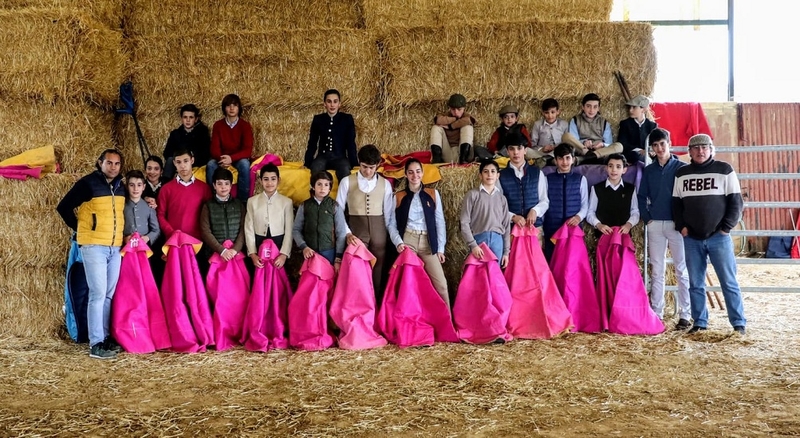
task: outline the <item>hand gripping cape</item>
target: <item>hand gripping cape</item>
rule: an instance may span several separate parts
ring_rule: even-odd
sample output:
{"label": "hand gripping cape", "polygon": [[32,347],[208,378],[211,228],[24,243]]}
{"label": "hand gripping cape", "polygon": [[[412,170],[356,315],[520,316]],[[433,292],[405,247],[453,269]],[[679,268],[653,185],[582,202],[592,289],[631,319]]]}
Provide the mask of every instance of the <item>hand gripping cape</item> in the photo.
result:
{"label": "hand gripping cape", "polygon": [[474,344],[490,343],[501,339],[507,341],[512,340],[513,336],[507,332],[507,325],[512,303],[511,295],[502,272],[495,256],[486,244],[482,243],[480,247],[484,250],[484,257],[480,260],[470,253],[464,263],[464,273],[458,287],[453,310],[453,315],[458,336],[463,341]]}
{"label": "hand gripping cape", "polygon": [[515,225],[512,230],[512,243],[508,266],[504,274],[512,297],[512,304],[507,327],[509,332],[516,338],[535,339],[548,339],[567,331],[573,327],[572,317],[563,300],[543,253],[537,237],[539,233],[536,227],[519,227]]}
{"label": "hand gripping cape", "polygon": [[[250,277],[244,262],[245,255],[239,252],[229,261],[225,261],[220,254],[214,253],[209,260],[210,266],[206,280],[207,290],[213,306],[213,332],[217,351],[223,351],[238,345],[242,335],[243,321],[249,298],[250,284]],[[227,239],[222,245],[227,249],[233,248],[233,243]]]}
{"label": "hand gripping cape", "polygon": [[363,244],[348,246],[344,254],[330,307],[330,315],[337,327],[341,330],[338,341],[340,348],[347,349],[367,349],[385,346],[388,342],[375,331],[375,295],[372,282],[372,267],[376,259]]}
{"label": "hand gripping cape", "polygon": [[300,270],[301,274],[297,290],[289,304],[288,312],[289,316],[289,340],[292,347],[297,349],[314,351],[328,348],[333,345],[334,340],[328,328],[328,301],[333,292],[333,286],[335,274],[333,265],[316,251],[310,259],[305,260]]}
{"label": "hand gripping cape", "polygon": [[242,339],[242,343],[247,350],[266,352],[272,349],[287,349],[289,345],[288,334],[288,308],[292,295],[287,275],[284,267],[276,268],[273,261],[280,256],[280,250],[271,239],[265,239],[259,248],[258,255],[264,264],[263,268],[256,268],[250,298],[245,315]]}
{"label": "hand gripping cape", "polygon": [[185,353],[203,352],[209,346],[214,344],[212,318],[205,286],[199,272],[195,255],[202,245],[200,241],[177,229],[168,239],[163,247],[163,251],[167,258],[161,292],[173,351]]}
{"label": "hand gripping cape", "polygon": [[377,326],[382,335],[390,342],[402,348],[416,346],[429,346],[436,342],[460,342],[452,323],[448,306],[436,291],[424,268],[424,261],[411,249],[407,247],[400,254],[390,270],[387,287],[378,316]]}
{"label": "hand gripping cape", "polygon": [[651,309],[635,255],[635,247],[629,234],[619,234],[619,227],[613,227],[613,234],[600,236],[597,247],[597,290],[600,296],[604,328],[613,333],[632,335],[649,335],[658,334],[664,331],[664,325],[655,313]]}
{"label": "hand gripping cape", "polygon": [[561,292],[564,302],[571,313],[574,325],[574,331],[591,333],[595,333],[603,331],[599,300],[595,287],[587,250],[584,239],[584,233],[580,226],[570,226],[565,224],[551,237],[555,244],[554,252],[550,262],[550,267],[557,286]]}
{"label": "hand gripping cape", "polygon": [[112,303],[111,322],[112,335],[124,350],[130,353],[147,353],[171,348],[171,343],[164,308],[148,260],[152,252],[146,243],[142,241],[139,233],[134,233],[127,244],[121,250],[122,260],[119,278]]}

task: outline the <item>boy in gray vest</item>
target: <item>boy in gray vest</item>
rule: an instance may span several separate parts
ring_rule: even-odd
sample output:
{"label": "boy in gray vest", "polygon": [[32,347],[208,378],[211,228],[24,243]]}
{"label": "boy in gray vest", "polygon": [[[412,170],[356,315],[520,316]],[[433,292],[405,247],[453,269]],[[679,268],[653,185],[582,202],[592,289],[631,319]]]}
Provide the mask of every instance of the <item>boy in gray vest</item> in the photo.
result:
{"label": "boy in gray vest", "polygon": [[341,264],[341,260],[345,247],[347,228],[343,209],[329,196],[334,179],[328,171],[320,171],[311,176],[311,197],[300,205],[297,211],[293,227],[293,238],[298,247],[302,250],[304,259],[309,259],[317,252],[333,264],[337,273]]}
{"label": "boy in gray vest", "polygon": [[622,144],[613,142],[611,127],[610,123],[599,114],[601,98],[596,94],[590,93],[583,97],[581,104],[581,112],[570,120],[568,131],[562,135],[562,141],[571,145],[574,149],[576,155],[581,156],[585,159],[594,159],[606,157],[614,153],[620,153],[624,150]]}

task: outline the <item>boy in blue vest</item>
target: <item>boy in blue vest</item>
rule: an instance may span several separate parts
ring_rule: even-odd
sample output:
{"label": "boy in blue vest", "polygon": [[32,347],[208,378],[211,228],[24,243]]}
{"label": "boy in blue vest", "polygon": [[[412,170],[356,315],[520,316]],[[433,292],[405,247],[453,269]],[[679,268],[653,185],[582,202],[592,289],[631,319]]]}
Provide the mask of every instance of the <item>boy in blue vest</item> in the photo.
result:
{"label": "boy in blue vest", "polygon": [[538,167],[529,165],[526,159],[526,141],[519,133],[508,138],[506,147],[510,160],[507,167],[500,172],[499,181],[504,195],[508,202],[509,214],[512,222],[520,227],[533,226],[539,228],[539,239],[541,244],[543,238],[542,219],[549,206],[547,181]]}
{"label": "boy in blue vest", "polygon": [[544,254],[549,262],[554,250],[554,244],[550,239],[557,230],[566,223],[570,225],[577,225],[586,217],[588,209],[588,190],[586,178],[572,170],[575,159],[573,148],[569,144],[561,143],[554,150],[557,171],[547,175],[547,180],[549,207],[542,223],[545,241]]}
{"label": "boy in blue vest", "polygon": [[639,211],[636,190],[634,184],[625,184],[622,180],[622,176],[627,170],[628,164],[624,154],[611,154],[607,160],[607,168],[608,178],[592,186],[590,194],[587,222],[597,230],[595,234],[612,234],[612,227],[619,227],[620,234],[628,234],[633,226],[639,222]]}
{"label": "boy in blue vest", "polygon": [[311,197],[300,205],[297,211],[293,227],[293,238],[298,247],[302,250],[304,259],[310,259],[317,252],[334,265],[336,272],[338,272],[345,247],[347,232],[347,226],[343,209],[329,196],[334,179],[328,171],[322,171],[314,174],[311,179]]}

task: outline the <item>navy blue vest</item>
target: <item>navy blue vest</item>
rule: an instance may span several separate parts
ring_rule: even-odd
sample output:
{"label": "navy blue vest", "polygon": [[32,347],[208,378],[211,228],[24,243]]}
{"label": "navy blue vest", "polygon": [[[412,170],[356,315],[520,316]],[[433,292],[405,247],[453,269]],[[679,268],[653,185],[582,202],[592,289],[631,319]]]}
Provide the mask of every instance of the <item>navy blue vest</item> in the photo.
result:
{"label": "navy blue vest", "polygon": [[606,180],[594,185],[595,194],[598,200],[595,215],[601,223],[612,227],[624,225],[630,217],[630,211],[634,189],[634,185],[630,184],[625,184],[616,191],[611,188],[606,186]]}
{"label": "navy blue vest", "polygon": [[548,183],[548,198],[550,203],[549,208],[544,218],[543,227],[545,235],[551,235],[566,222],[566,220],[579,212],[581,208],[581,197],[580,192],[582,176],[572,171],[564,174],[556,172],[547,175]]}
{"label": "navy blue vest", "polygon": [[[428,191],[430,189],[422,189],[417,193],[420,197],[427,229],[429,244],[433,254],[438,253],[438,239],[435,219],[436,201]],[[396,216],[398,231],[401,237],[404,235],[406,229],[410,207],[414,193],[408,188],[397,194],[398,202],[396,210]]]}
{"label": "navy blue vest", "polygon": [[[532,167],[526,163],[523,168],[524,174],[522,180],[518,179],[510,163],[507,167],[500,172],[499,179],[503,193],[507,200],[509,210],[511,213],[525,217],[530,209],[539,204],[538,188],[540,172],[537,167]],[[535,225],[538,227],[542,225],[542,217],[537,217]]]}

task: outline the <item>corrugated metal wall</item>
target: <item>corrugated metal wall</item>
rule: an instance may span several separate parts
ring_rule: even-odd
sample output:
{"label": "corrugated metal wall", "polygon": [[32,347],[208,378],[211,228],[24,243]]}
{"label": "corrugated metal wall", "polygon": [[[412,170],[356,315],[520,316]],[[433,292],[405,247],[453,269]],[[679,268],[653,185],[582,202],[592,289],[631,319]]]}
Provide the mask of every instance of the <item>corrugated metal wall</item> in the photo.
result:
{"label": "corrugated metal wall", "polygon": [[[788,103],[786,104],[739,104],[739,141],[741,146],[780,145],[800,145],[800,103]],[[738,173],[800,173],[800,151],[769,153],[746,153],[738,155]],[[781,181],[747,180],[741,182],[743,194],[746,202],[777,202],[784,201],[795,202],[800,201],[800,181],[796,180]],[[788,230],[793,228],[793,223],[788,209],[746,209],[744,213],[745,226],[749,229],[774,230]],[[751,238],[751,249],[759,251],[766,247],[766,238]],[[793,218],[797,217],[798,211],[793,210]]]}

